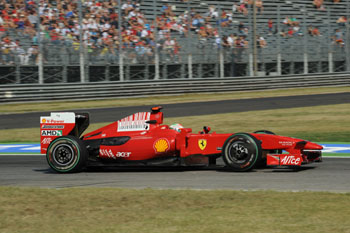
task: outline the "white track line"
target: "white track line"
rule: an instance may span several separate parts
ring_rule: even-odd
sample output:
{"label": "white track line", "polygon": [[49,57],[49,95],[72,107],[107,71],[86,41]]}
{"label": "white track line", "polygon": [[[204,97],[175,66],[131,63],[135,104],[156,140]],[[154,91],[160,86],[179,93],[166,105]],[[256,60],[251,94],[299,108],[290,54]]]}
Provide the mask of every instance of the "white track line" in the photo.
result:
{"label": "white track line", "polygon": [[[0,153],[0,156],[47,156],[44,154],[4,154]],[[321,156],[324,158],[341,158],[350,159],[350,156]]]}
{"label": "white track line", "polygon": [[27,155],[32,156],[45,156],[45,154],[12,154],[14,153],[10,154],[6,154],[0,153],[0,156],[29,156]]}

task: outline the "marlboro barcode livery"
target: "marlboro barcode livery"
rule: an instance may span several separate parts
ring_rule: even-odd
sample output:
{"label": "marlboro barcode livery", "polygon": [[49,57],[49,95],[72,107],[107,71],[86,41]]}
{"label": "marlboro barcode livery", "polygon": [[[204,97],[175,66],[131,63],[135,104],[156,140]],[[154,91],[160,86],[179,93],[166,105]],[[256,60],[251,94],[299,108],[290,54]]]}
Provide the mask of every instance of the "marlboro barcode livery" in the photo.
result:
{"label": "marlboro barcode livery", "polygon": [[41,117],[40,121],[41,145],[41,152],[46,154],[47,161],[51,168],[60,173],[77,172],[89,166],[131,166],[135,165],[166,166],[216,166],[216,160],[222,157],[226,167],[233,171],[248,171],[257,167],[276,166],[298,167],[306,163],[322,161],[321,152],[322,146],[305,140],[275,135],[269,131],[263,130],[252,133],[236,133],[218,134],[211,131],[210,127],[205,126],[201,132],[193,133],[191,128],[184,128],[181,124],[163,125],[163,114],[160,107],[153,107],[150,112],[144,112],[136,113],[92,132],[81,136],[89,124],[89,113],[53,113],[47,117]]}

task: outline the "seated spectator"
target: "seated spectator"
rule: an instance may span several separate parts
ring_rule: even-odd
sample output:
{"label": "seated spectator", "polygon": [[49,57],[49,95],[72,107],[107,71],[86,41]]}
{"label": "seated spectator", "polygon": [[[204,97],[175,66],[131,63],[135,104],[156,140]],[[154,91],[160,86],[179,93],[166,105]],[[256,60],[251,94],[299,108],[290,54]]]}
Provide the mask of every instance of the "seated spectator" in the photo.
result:
{"label": "seated spectator", "polygon": [[320,36],[321,34],[318,28],[316,27],[315,26],[312,32],[312,35],[315,36]]}
{"label": "seated spectator", "polygon": [[263,1],[261,0],[256,0],[255,5],[256,3],[257,10],[258,12],[263,13],[264,9],[263,5]]}
{"label": "seated spectator", "polygon": [[228,42],[228,38],[225,34],[221,39],[223,48],[229,48],[230,46],[230,44]]}
{"label": "seated spectator", "polygon": [[323,5],[323,0],[313,0],[313,4],[316,9],[319,10],[325,10],[324,6]]}
{"label": "seated spectator", "polygon": [[340,45],[342,47],[344,46],[344,42],[343,35],[342,31],[339,29],[338,28],[335,32],[335,36],[334,34],[333,39],[335,43],[335,44]]}
{"label": "seated spectator", "polygon": [[296,23],[293,27],[294,35],[297,36],[302,36],[303,34],[300,30],[300,28],[299,23]]}
{"label": "seated spectator", "polygon": [[232,13],[234,14],[239,11],[239,7],[235,2],[232,7]]}
{"label": "seated spectator", "polygon": [[284,38],[287,37],[287,34],[283,28],[280,32],[280,36]]}
{"label": "seated spectator", "polygon": [[180,53],[181,47],[177,41],[176,42],[176,38],[174,38],[173,41],[174,41],[173,52],[174,56],[172,57],[174,57],[174,61],[177,62],[181,62],[181,58]]}
{"label": "seated spectator", "polygon": [[316,27],[310,26],[309,25],[308,30],[309,35],[314,36],[320,36],[321,35],[319,29]]}
{"label": "seated spectator", "polygon": [[297,19],[293,16],[289,18],[289,25],[292,26],[299,25],[299,23]]}
{"label": "seated spectator", "polygon": [[294,33],[294,31],[292,27],[291,26],[288,30],[287,34],[289,37],[293,37]]}
{"label": "seated spectator", "polygon": [[37,65],[38,63],[38,56],[39,52],[38,45],[34,44],[32,44],[30,48],[28,48],[27,52],[28,60],[29,64],[33,65]]}
{"label": "seated spectator", "polygon": [[173,53],[175,45],[175,41],[169,37],[168,37],[165,42],[164,41],[163,47],[165,50],[167,55],[172,59],[174,57],[174,53]]}
{"label": "seated spectator", "polygon": [[207,15],[207,20],[214,19],[218,18],[219,17],[218,10],[217,12],[215,6],[209,6],[209,12],[205,15]]}
{"label": "seated spectator", "polygon": [[263,39],[265,38],[261,36],[257,36],[257,42],[258,48],[266,48],[267,47],[267,43],[265,39]]}
{"label": "seated spectator", "polygon": [[268,22],[268,29],[269,35],[272,35],[273,26],[273,22],[272,19],[269,19]]}
{"label": "seated spectator", "polygon": [[284,24],[282,25],[289,26],[291,25],[291,20],[290,22],[289,16],[286,16],[283,20],[282,22]]}
{"label": "seated spectator", "polygon": [[345,26],[346,22],[347,22],[347,18],[344,16],[340,16],[336,22],[339,26]]}
{"label": "seated spectator", "polygon": [[225,11],[222,11],[221,18],[220,16],[220,21],[219,21],[221,25],[221,27],[227,27],[230,23],[231,22],[229,17]]}
{"label": "seated spectator", "polygon": [[235,44],[235,42],[237,39],[237,35],[235,34],[230,34],[227,38],[227,42],[230,48],[233,48]]}
{"label": "seated spectator", "polygon": [[245,31],[244,33],[245,26],[243,22],[241,21],[238,26],[238,30],[239,34],[245,34]]}
{"label": "seated spectator", "polygon": [[222,45],[222,40],[218,34],[216,35],[215,36],[215,41],[214,46],[218,49],[220,49]]}
{"label": "seated spectator", "polygon": [[17,45],[15,49],[15,53],[17,54],[19,61],[20,65],[28,65],[29,57],[26,53],[22,46],[19,44],[21,43],[17,43]]}
{"label": "seated spectator", "polygon": [[16,47],[16,44],[13,42],[11,40],[8,36],[6,36],[2,39],[1,43],[1,47],[2,61],[3,61],[5,65],[10,65],[14,63],[14,51]]}
{"label": "seated spectator", "polygon": [[238,12],[243,13],[246,17],[248,15],[248,11],[247,6],[245,2],[241,0],[241,2],[238,9]]}

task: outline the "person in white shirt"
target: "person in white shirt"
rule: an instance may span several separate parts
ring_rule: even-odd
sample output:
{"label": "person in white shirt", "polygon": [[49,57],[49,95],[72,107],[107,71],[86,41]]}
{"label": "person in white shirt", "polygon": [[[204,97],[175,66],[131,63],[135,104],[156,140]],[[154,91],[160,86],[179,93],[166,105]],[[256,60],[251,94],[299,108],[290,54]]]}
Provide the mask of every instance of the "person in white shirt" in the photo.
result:
{"label": "person in white shirt", "polygon": [[16,52],[18,56],[20,63],[20,65],[28,65],[29,57],[26,53],[24,49],[19,45],[18,45],[16,49]]}

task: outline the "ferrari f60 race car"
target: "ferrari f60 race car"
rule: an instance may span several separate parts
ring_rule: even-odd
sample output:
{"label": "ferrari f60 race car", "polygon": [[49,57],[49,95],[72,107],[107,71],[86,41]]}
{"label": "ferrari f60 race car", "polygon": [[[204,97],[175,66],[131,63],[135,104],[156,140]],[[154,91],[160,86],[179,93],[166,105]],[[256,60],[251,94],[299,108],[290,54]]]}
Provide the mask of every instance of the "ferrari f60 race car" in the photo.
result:
{"label": "ferrari f60 race car", "polygon": [[41,144],[41,153],[46,154],[47,162],[52,169],[60,173],[77,172],[86,167],[95,166],[113,166],[146,165],[155,166],[159,165],[168,166],[172,165],[177,166],[216,166],[216,160],[221,156],[227,169],[234,171],[248,171],[259,166],[289,166],[298,167],[304,164],[322,160],[321,154],[322,146],[305,140],[275,135],[268,131],[258,131],[254,133],[238,133],[218,134],[210,131],[210,127],[205,126],[200,133],[192,133],[192,128],[185,128],[178,124],[170,125],[163,125],[163,114],[160,107],[153,107],[150,112],[139,112],[124,118],[106,126],[81,136],[89,124],[89,114],[68,112],[56,113],[40,118]]}

